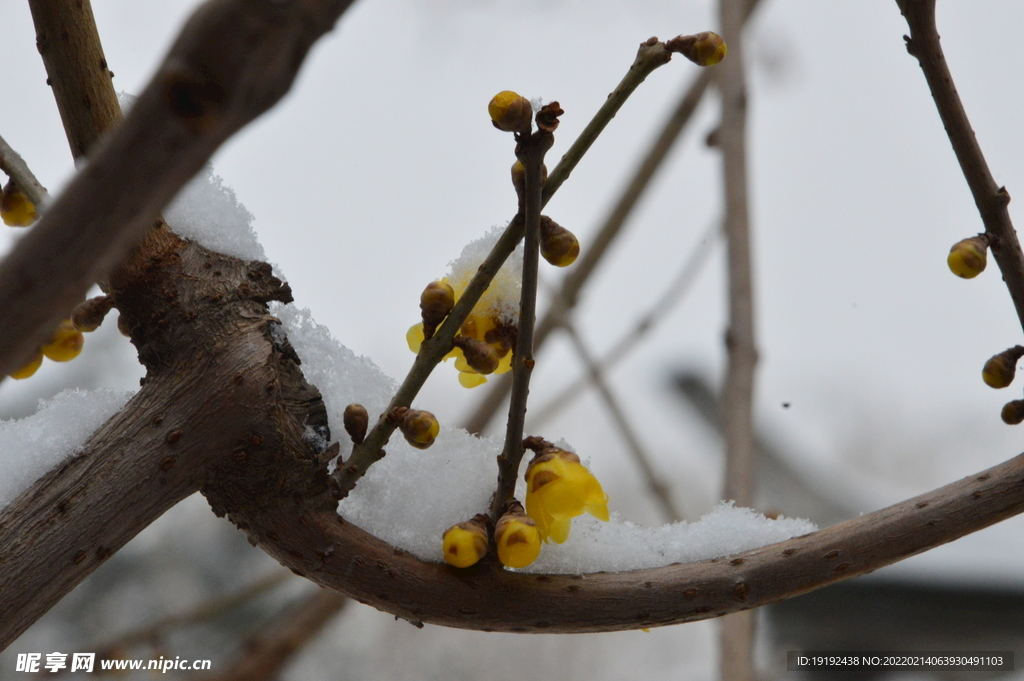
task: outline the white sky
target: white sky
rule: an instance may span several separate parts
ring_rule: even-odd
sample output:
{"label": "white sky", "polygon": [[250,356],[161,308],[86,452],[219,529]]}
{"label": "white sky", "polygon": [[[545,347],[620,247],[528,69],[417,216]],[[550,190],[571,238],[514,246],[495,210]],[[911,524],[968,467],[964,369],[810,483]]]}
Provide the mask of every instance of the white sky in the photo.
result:
{"label": "white sky", "polygon": [[[984,468],[1019,452],[1024,431],[1002,425],[998,409],[1022,389],[990,390],[979,378],[987,357],[1020,341],[1020,327],[994,264],[975,281],[959,281],[944,266],[950,244],[983,229],[915,60],[903,50],[904,23],[893,1],[764,0],[749,35],[751,184],[759,333],[758,419],[804,456],[819,457],[838,471],[855,469],[880,481],[877,489],[863,489],[864,512]],[[608,0],[520,1],[362,0],[313,52],[294,89],[281,105],[228,143],[214,158],[215,169],[249,209],[269,257],[287,275],[297,298],[346,345],[400,379],[412,362],[403,334],[418,318],[418,294],[470,241],[514,213],[511,139],[492,128],[484,111],[491,96],[503,88],[561,103],[566,112],[551,157],[553,164],[628,68],[639,41],[716,27],[710,0],[619,2]],[[586,294],[577,322],[599,355],[659,294],[721,206],[718,157],[702,145],[717,115],[710,98],[630,223],[629,230]],[[697,286],[637,354],[614,371],[611,379],[691,519],[718,499],[718,443],[698,428],[666,386],[671,369],[698,365],[718,379],[724,365],[724,264],[719,250]],[[1024,102],[1024,7],[1013,1],[942,0],[938,23],[956,83],[996,178],[1014,196],[1024,191],[1024,135],[1018,121]],[[583,248],[664,116],[698,69],[679,58],[647,79],[545,211],[580,237]],[[70,156],[37,53],[26,3],[10,1],[3,8],[4,97],[0,106],[0,131],[53,191],[72,171]],[[139,92],[194,1],[93,0],[116,90]],[[542,434],[571,441],[610,488],[612,507],[641,522],[656,522],[655,510],[638,497],[637,479],[599,403],[587,398]],[[453,368],[439,368],[418,401],[446,423],[459,424],[481,395],[459,388]],[[540,357],[533,394],[540,403],[579,370],[568,348],[559,342]],[[982,564],[1014,527],[972,537],[969,553]],[[5,381],[0,401],[16,401],[34,388]],[[1021,584],[1012,571],[989,565],[1001,578]],[[135,380],[111,376],[113,387]]]}

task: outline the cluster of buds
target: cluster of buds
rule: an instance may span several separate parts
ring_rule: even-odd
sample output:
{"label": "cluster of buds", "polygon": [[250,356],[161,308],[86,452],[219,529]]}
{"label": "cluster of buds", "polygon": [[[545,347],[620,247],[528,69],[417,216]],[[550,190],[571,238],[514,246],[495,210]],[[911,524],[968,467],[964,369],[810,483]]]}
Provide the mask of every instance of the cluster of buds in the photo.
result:
{"label": "cluster of buds", "polygon": [[[523,568],[533,563],[539,555],[542,541],[536,522],[526,514],[521,503],[512,499],[494,527],[493,537],[497,556],[502,565],[512,568]],[[445,561],[454,567],[465,568],[474,565],[484,558],[489,548],[489,518],[482,513],[469,520],[452,526],[444,532],[442,549]]]}
{"label": "cluster of buds", "polygon": [[23,191],[11,179],[0,193],[0,216],[6,225],[13,227],[27,227],[34,223],[38,217],[36,207]]}
{"label": "cluster of buds", "polygon": [[598,481],[582,464],[576,454],[561,449],[538,437],[528,437],[523,441],[524,447],[536,453],[528,467],[525,476],[527,484],[526,505],[527,514],[535,521],[543,540],[562,544],[569,536],[572,518],[587,513],[603,521],[609,521],[607,497]]}
{"label": "cluster of buds", "polygon": [[32,377],[40,367],[44,357],[57,362],[68,362],[80,354],[84,345],[84,332],[91,332],[98,328],[113,305],[112,299],[106,296],[100,296],[80,303],[73,312],[70,319],[62,321],[53,334],[49,342],[40,347],[30,361],[18,370],[11,373],[10,377],[18,380]]}
{"label": "cluster of buds", "polygon": [[[455,359],[455,367],[459,372],[459,383],[468,389],[486,382],[486,375],[507,373],[510,369],[517,328],[497,314],[480,313],[475,308],[463,324],[453,342],[453,348],[443,360]],[[425,339],[432,337],[437,327],[450,312],[461,292],[456,292],[445,278],[428,285],[421,296],[422,323],[414,325],[407,333],[407,343],[412,351],[418,353]]]}
{"label": "cluster of buds", "polygon": [[431,412],[403,407],[396,407],[387,416],[388,422],[397,427],[402,433],[408,443],[412,446],[419,449],[426,449],[430,447],[439,433],[439,424],[436,418]]}
{"label": "cluster of buds", "polygon": [[987,264],[987,252],[990,242],[989,237],[984,233],[973,237],[961,240],[952,246],[947,259],[948,268],[957,276],[967,279],[974,278],[984,270]]}

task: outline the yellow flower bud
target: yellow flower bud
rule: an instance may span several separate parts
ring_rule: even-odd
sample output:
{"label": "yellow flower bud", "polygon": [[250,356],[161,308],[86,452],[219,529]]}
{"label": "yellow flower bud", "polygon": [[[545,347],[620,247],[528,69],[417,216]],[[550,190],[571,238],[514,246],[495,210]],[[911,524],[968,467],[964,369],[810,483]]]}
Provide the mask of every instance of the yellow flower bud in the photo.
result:
{"label": "yellow flower bud", "polygon": [[497,546],[497,554],[501,563],[507,567],[518,568],[526,567],[535,561],[539,555],[541,544],[541,536],[535,521],[527,516],[522,506],[516,501],[512,501],[509,509],[498,521],[495,528],[495,542]]}
{"label": "yellow flower bud", "polygon": [[74,325],[71,320],[64,320],[54,334],[50,342],[42,347],[42,353],[48,358],[54,361],[63,362],[72,360],[81,353],[84,342],[84,336]]}
{"label": "yellow flower bud", "polygon": [[494,126],[500,130],[508,132],[529,132],[533,115],[532,106],[527,99],[512,91],[502,91],[493,97],[488,106],[488,111]]}
{"label": "yellow flower bud", "polygon": [[670,51],[680,53],[699,66],[714,66],[723,60],[727,53],[727,45],[721,36],[713,32],[703,32],[694,35],[680,36],[669,41],[666,46]]}
{"label": "yellow flower bud", "polygon": [[607,497],[598,481],[581,463],[577,455],[560,449],[539,438],[528,438],[523,443],[539,452],[526,470],[527,491],[526,509],[529,516],[534,519],[544,541],[564,542],[568,537],[571,526],[571,519],[586,512],[601,520],[608,521]]}
{"label": "yellow flower bud", "polygon": [[947,258],[947,263],[951,271],[958,276],[968,279],[975,277],[985,269],[987,262],[987,249],[990,241],[985,234],[979,234],[978,236],[962,240],[953,245]]}
{"label": "yellow flower bud", "polygon": [[420,304],[424,338],[428,339],[432,337],[437,328],[450,312],[455,305],[455,296],[453,288],[445,281],[435,281],[428,284],[421,295]]}
{"label": "yellow flower bud", "polygon": [[388,416],[389,420],[397,426],[409,444],[419,449],[425,449],[430,447],[439,433],[439,424],[435,416],[427,411],[410,409],[403,407],[396,407]]}
{"label": "yellow flower bud", "polygon": [[[492,374],[498,366],[500,358],[496,350],[487,342],[464,336],[457,336],[453,341],[453,346],[462,350],[465,362],[475,372],[481,374]],[[456,366],[464,371],[458,362]]]}
{"label": "yellow flower bud", "polygon": [[26,227],[34,223],[38,217],[36,207],[28,198],[21,189],[8,183],[0,200],[0,215],[6,225],[14,227]]}
{"label": "yellow flower bud", "polygon": [[541,255],[551,264],[558,267],[565,267],[573,263],[580,253],[580,245],[574,234],[556,223],[550,218],[546,216],[541,216],[540,229],[540,243]]}
{"label": "yellow flower bud", "polygon": [[998,389],[1008,387],[1014,380],[1017,362],[1024,354],[1024,347],[1016,346],[991,357],[983,367],[982,377],[985,383],[991,387]]}
{"label": "yellow flower bud", "polygon": [[1001,417],[1004,422],[1009,425],[1016,425],[1024,421],[1024,400],[1014,400],[1005,404],[1001,412]]}
{"label": "yellow flower bud", "polygon": [[353,403],[347,406],[343,414],[343,426],[355,445],[363,442],[368,428],[368,412],[361,404]]}
{"label": "yellow flower bud", "polygon": [[486,516],[478,515],[469,521],[459,523],[446,530],[443,536],[443,553],[445,561],[454,567],[463,568],[469,567],[480,561],[486,553],[488,545],[488,538],[486,526]]}
{"label": "yellow flower bud", "polygon": [[17,380],[22,380],[34,375],[41,365],[43,360],[43,353],[40,348],[32,359],[31,361],[16,371],[10,374],[10,377]]}

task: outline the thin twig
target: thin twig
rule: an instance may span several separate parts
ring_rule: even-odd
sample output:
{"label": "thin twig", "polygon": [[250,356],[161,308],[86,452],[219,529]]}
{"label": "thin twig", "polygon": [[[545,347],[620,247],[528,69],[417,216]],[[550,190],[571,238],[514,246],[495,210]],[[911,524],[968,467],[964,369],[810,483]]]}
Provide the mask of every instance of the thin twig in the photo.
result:
{"label": "thin twig", "polygon": [[314,639],[351,600],[337,592],[329,590],[319,590],[288,607],[271,622],[264,625],[243,644],[243,652],[222,671],[202,678],[202,681],[272,681],[278,678],[281,671],[305,645]]}
{"label": "thin twig", "polygon": [[595,361],[571,321],[563,321],[560,327],[566,331],[575,350],[584,365],[590,381],[597,391],[612,418],[614,424],[625,441],[629,451],[642,474],[648,489],[668,522],[682,520],[682,516],[672,499],[671,491],[667,485],[660,481],[651,461],[651,457],[644,448],[618,400],[605,381],[601,367]]}
{"label": "thin twig", "polygon": [[37,208],[42,208],[49,198],[48,192],[37,179],[21,156],[0,135],[0,170],[7,174]]}
{"label": "thin twig", "polygon": [[[661,322],[668,318],[669,314],[678,302],[683,299],[708,261],[721,230],[721,221],[717,220],[712,223],[685,260],[681,268],[666,289],[637,321],[596,363],[606,374],[626,358],[650,332],[656,329]],[[589,372],[585,373],[569,384],[535,411],[536,415],[528,424],[531,430],[538,431],[577,399],[591,382]],[[552,310],[558,301],[555,293],[552,304]]]}
{"label": "thin twig", "polygon": [[534,364],[533,343],[538,281],[540,224],[542,195],[544,184],[542,173],[544,155],[554,142],[551,132],[539,130],[523,142],[519,156],[525,170],[524,206],[525,234],[520,309],[512,366],[513,387],[503,451],[498,458],[498,484],[492,502],[490,512],[492,522],[497,523],[507,504],[513,497],[521,461],[524,455],[523,438],[530,378]]}
{"label": "thin twig", "polygon": [[[518,214],[509,224],[448,316],[432,337],[424,341],[413,365],[384,413],[362,443],[356,445],[348,459],[339,463],[332,474],[336,494],[345,497],[370,466],[383,456],[382,452],[395,428],[383,417],[397,407],[409,407],[435,367],[451,349],[453,339],[498,270],[523,237],[525,225]],[[541,202],[543,208],[572,171],[603,129],[617,113],[628,97],[652,71],[669,60],[671,55],[662,43],[651,44],[642,44],[629,71],[550,174],[544,186]]]}
{"label": "thin twig", "polygon": [[210,599],[187,611],[170,615],[139,629],[134,630],[90,648],[99,651],[97,655],[102,656],[111,651],[129,649],[142,644],[150,644],[155,645],[172,629],[209,621],[215,619],[260,595],[273,589],[293,576],[290,572],[282,570],[275,571],[233,592]]}
{"label": "thin twig", "polygon": [[[751,245],[747,186],[746,117],[748,93],[745,80],[742,35],[746,0],[719,0],[720,25],[730,50],[729,57],[716,72],[716,83],[721,95],[721,120],[718,132],[718,145],[722,152],[725,208],[724,229],[727,246],[728,302],[729,318],[726,339],[728,362],[722,401],[726,464],[723,497],[746,507],[754,506],[756,484],[756,452],[753,427],[753,392],[757,355],[755,333]],[[755,681],[753,653],[755,619],[752,612],[742,612],[723,619],[720,628],[719,666],[721,681]]]}
{"label": "thin twig", "polygon": [[910,28],[911,37],[904,37],[908,52],[918,59],[946,131],[971,192],[991,243],[991,248],[1013,302],[1020,323],[1024,328],[1024,255],[1007,209],[1010,197],[1006,189],[996,184],[960,99],[942,50],[935,19],[935,0],[896,0]]}

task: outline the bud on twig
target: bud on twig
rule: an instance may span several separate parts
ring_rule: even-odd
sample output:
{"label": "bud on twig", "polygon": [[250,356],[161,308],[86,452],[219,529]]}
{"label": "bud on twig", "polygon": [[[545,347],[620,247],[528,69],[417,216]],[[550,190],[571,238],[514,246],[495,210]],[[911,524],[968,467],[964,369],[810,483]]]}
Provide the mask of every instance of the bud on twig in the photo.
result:
{"label": "bud on twig", "polygon": [[493,373],[498,365],[500,358],[496,350],[486,342],[465,336],[459,336],[453,339],[453,346],[461,349],[468,365],[477,372],[485,375]]}
{"label": "bud on twig", "polygon": [[535,521],[527,515],[523,507],[517,500],[513,499],[508,505],[507,509],[496,524],[494,534],[498,557],[501,563],[507,567],[518,568],[526,567],[534,562],[539,555],[542,541],[540,532]]}
{"label": "bud on twig", "polygon": [[113,308],[113,298],[104,295],[95,297],[78,304],[72,312],[71,320],[77,330],[84,332],[91,332],[96,330],[102,323],[106,315]]}
{"label": "bud on twig", "polygon": [[36,207],[28,197],[11,179],[0,195],[0,216],[6,225],[13,227],[27,227],[34,223],[38,217]]}
{"label": "bud on twig", "polygon": [[987,262],[987,249],[989,245],[989,237],[984,233],[977,236],[962,240],[953,245],[947,258],[947,263],[951,271],[958,276],[968,279],[975,277],[985,269]]}
{"label": "bud on twig", "polygon": [[1014,400],[1005,404],[1001,412],[1001,417],[1004,422],[1009,425],[1016,425],[1024,421],[1024,400]]}
{"label": "bud on twig", "polygon": [[487,527],[489,519],[486,515],[479,514],[470,520],[455,525],[446,530],[443,536],[443,553],[445,561],[454,567],[463,568],[469,567],[480,561],[486,553],[489,541]]}
{"label": "bud on twig", "polygon": [[488,111],[495,128],[506,132],[529,133],[531,125],[532,111],[532,106],[528,100],[517,93],[510,91],[502,91],[493,97],[488,106]]}
{"label": "bud on twig", "polygon": [[84,343],[84,336],[74,325],[70,320],[64,320],[58,327],[49,343],[42,346],[42,353],[48,358],[54,361],[63,362],[72,360],[81,353]]}
{"label": "bud on twig", "polygon": [[365,437],[368,426],[368,414],[366,408],[357,403],[352,403],[347,406],[343,415],[343,421],[344,427],[355,445],[361,444]]}
{"label": "bud on twig", "polygon": [[437,328],[450,312],[454,306],[455,302],[454,290],[447,282],[435,281],[427,285],[421,295],[420,304],[423,326],[424,340],[432,337]]}
{"label": "bud on twig", "polygon": [[983,367],[982,377],[985,383],[991,387],[998,389],[1008,387],[1014,380],[1017,363],[1024,354],[1024,346],[1014,346],[990,358]]}
{"label": "bud on twig", "polygon": [[436,418],[432,413],[422,410],[416,410],[403,407],[397,407],[388,414],[388,421],[397,427],[410,445],[419,449],[425,449],[431,446],[439,432],[439,424]]}
{"label": "bud on twig", "polygon": [[703,32],[694,35],[680,36],[666,42],[666,48],[671,52],[678,52],[699,66],[714,66],[723,60],[727,53],[727,47],[723,37],[713,32]]}
{"label": "bud on twig", "polygon": [[573,233],[553,221],[550,217],[542,215],[540,221],[540,244],[541,254],[547,262],[558,267],[565,267],[573,263],[578,256],[580,251],[579,242]]}

